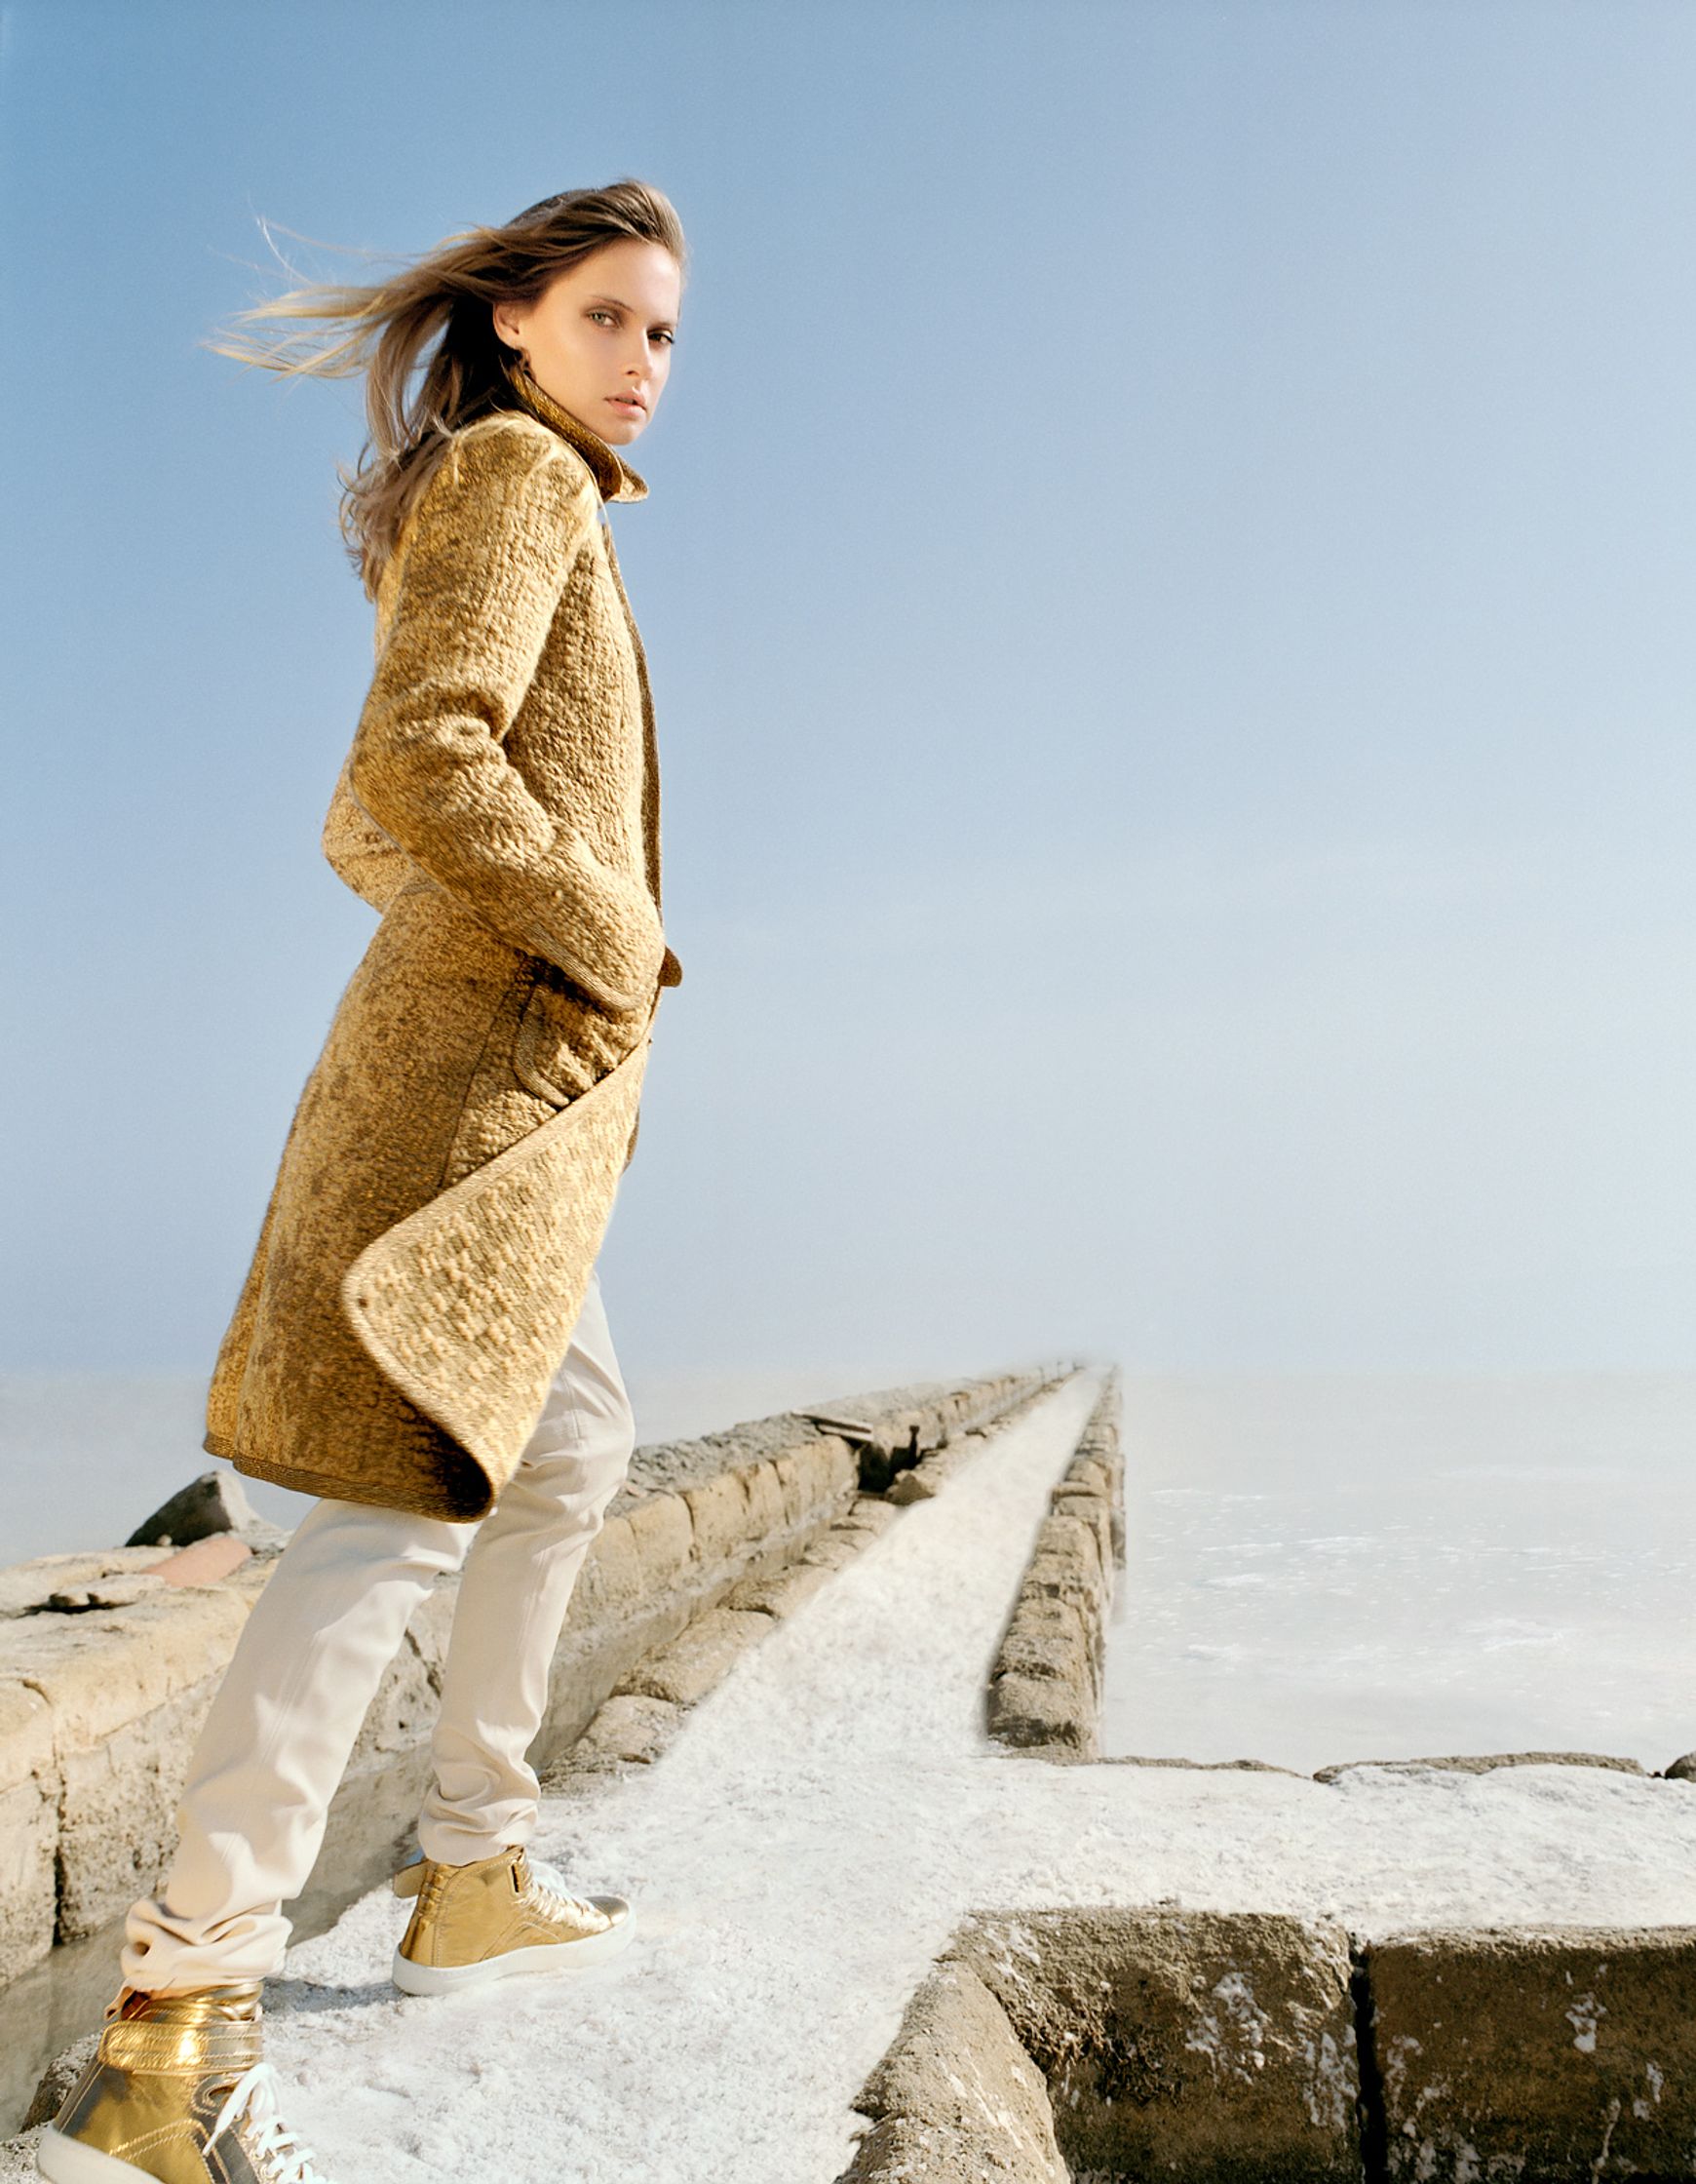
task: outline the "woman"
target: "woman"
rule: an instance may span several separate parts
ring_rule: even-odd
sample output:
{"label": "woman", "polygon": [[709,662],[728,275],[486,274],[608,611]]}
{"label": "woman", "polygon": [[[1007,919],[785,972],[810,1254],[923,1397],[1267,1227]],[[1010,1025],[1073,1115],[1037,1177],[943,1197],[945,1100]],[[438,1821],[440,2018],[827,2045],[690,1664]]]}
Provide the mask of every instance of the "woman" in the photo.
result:
{"label": "woman", "polygon": [[635,1448],[634,1423],[602,1310],[594,1263],[630,1155],[659,990],[682,977],[661,926],[657,758],[647,673],[603,512],[647,490],[618,454],[645,430],[667,382],[686,260],[676,213],[657,190],[631,179],[547,198],[503,226],[457,233],[396,278],[366,288],[301,288],[243,316],[328,319],[340,331],[316,349],[220,340],[214,348],[284,371],[366,372],[370,446],[343,492],[343,532],[377,614],[377,667],[325,824],[324,850],[338,874],[382,915],[296,1108],[253,1258],[211,1381],[206,1447],[242,1470],[318,1495],[251,1611],[188,1769],[175,1859],[160,1892],[135,1903],[97,2052],[41,2142],[40,2169],[58,2184],[150,2178],[324,2184],[282,2119],[275,2078],[261,2056],[260,1983],[281,1967],[289,1924],[366,1710],[418,1603],[441,1573],[462,1567],[417,1859],[394,1883],[414,1906],[391,1969],[404,1992],[429,1995],[515,1972],[573,1969],[629,1939],[626,1899],[577,1895],[522,1848],[537,1819],[537,1779],[526,1762],[574,1580]]}

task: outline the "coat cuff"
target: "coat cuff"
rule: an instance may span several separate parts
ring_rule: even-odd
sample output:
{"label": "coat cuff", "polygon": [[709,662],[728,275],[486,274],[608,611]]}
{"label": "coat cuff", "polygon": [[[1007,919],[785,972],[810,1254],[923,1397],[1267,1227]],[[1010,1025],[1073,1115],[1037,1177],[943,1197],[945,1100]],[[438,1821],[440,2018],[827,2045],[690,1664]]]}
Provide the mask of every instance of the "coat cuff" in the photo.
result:
{"label": "coat cuff", "polygon": [[658,914],[645,885],[633,883],[603,868],[592,870],[586,857],[570,858],[568,870],[539,886],[533,915],[524,934],[524,941],[603,1006],[617,1013],[646,1005],[653,996],[669,955]]}

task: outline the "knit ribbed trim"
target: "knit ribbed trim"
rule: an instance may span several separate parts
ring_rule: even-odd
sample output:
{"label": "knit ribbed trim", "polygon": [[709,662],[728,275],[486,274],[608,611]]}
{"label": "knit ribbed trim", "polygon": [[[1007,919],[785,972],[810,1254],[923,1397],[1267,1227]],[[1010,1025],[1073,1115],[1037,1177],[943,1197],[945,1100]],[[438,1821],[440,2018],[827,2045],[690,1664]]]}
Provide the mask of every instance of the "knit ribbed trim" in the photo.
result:
{"label": "knit ribbed trim", "polygon": [[509,383],[525,408],[565,437],[581,453],[594,474],[603,499],[611,501],[636,501],[647,497],[648,488],[641,476],[620,458],[612,447],[546,392],[511,351],[502,353],[501,362]]}

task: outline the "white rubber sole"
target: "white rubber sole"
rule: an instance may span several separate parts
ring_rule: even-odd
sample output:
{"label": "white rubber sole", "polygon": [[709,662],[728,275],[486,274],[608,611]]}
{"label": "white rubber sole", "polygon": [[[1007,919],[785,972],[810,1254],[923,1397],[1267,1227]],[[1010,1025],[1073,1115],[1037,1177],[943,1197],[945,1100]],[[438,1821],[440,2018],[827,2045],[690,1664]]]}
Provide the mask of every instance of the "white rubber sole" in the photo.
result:
{"label": "white rubber sole", "polygon": [[[562,1973],[607,1960],[629,1944],[635,1916],[633,1911],[607,1930],[571,1941],[535,1944],[463,1966],[436,1967],[422,1965],[405,1957],[397,1946],[392,1963],[392,1981],[405,1994],[420,1996],[441,1995],[507,1976]],[[72,2177],[65,2184],[82,2184],[82,2179]]]}
{"label": "white rubber sole", "polygon": [[135,2180],[150,2173],[64,2135],[49,2126],[37,2146],[37,2165],[40,2175],[54,2184],[135,2184]]}

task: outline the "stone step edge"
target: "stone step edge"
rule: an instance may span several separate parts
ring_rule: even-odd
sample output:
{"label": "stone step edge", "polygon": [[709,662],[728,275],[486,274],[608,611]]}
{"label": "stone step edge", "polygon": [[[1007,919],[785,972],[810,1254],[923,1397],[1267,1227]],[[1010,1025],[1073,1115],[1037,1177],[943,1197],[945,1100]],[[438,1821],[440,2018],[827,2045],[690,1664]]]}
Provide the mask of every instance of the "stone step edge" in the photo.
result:
{"label": "stone step edge", "polygon": [[[1689,2175],[1696,2135],[1696,1927],[1436,1927],[1367,1935],[1340,1922],[1283,1913],[1187,1909],[1163,1904],[969,1913],[909,1997],[896,2034],[850,2105],[866,2122],[840,2184],[992,2176],[1007,2184],[1065,2184],[1077,2163],[1109,2159],[1111,2174],[1294,2173],[1351,2184],[1527,2173],[1578,2184],[1598,2173]],[[1139,2000],[1132,2053],[1119,2008],[1135,1985]]]}

